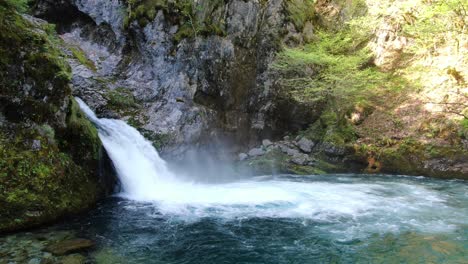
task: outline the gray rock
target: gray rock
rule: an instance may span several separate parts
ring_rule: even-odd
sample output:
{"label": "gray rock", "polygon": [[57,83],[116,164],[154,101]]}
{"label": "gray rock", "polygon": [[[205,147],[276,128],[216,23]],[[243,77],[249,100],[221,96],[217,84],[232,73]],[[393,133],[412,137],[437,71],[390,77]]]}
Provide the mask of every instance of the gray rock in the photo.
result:
{"label": "gray rock", "polygon": [[266,139],[265,138],[262,142],[263,147],[267,148],[273,144],[270,140]]}
{"label": "gray rock", "polygon": [[292,157],[291,162],[295,164],[305,166],[303,165],[308,165],[310,160],[309,161],[309,156],[305,154],[300,153]]}
{"label": "gray rock", "polygon": [[41,150],[41,141],[39,140],[33,140],[32,147],[31,147],[33,151],[37,151]]}
{"label": "gray rock", "polygon": [[468,139],[465,139],[461,140],[463,148],[466,150],[468,150]]}
{"label": "gray rock", "polygon": [[346,151],[344,147],[340,147],[330,143],[322,143],[321,147],[322,149],[325,153],[326,154],[330,156],[344,156],[346,152]]}
{"label": "gray rock", "polygon": [[[203,145],[206,141],[215,142],[217,137],[222,138],[230,137],[235,143],[244,143],[263,134],[266,130],[277,127],[277,121],[293,117],[301,122],[312,119],[305,112],[320,112],[309,106],[298,107],[295,101],[291,103],[297,111],[283,111],[291,105],[280,106],[276,99],[278,75],[270,67],[286,39],[285,26],[288,22],[285,0],[258,1],[230,0],[220,5],[213,5],[211,0],[197,0],[197,6],[216,6],[214,11],[208,8],[197,11],[195,20],[203,22],[208,15],[211,22],[222,21],[226,35],[198,36],[175,42],[175,37],[180,28],[162,10],[143,28],[135,21],[130,24],[128,29],[123,28],[127,8],[126,1],[112,0],[105,1],[87,0],[38,0],[38,8],[43,16],[57,12],[72,5],[95,23],[74,23],[71,32],[61,35],[66,43],[80,47],[91,61],[96,65],[97,70],[88,69],[74,60],[70,61],[73,73],[72,83],[74,95],[79,96],[99,115],[109,109],[107,91],[119,87],[125,88],[132,92],[139,107],[138,111],[122,111],[119,118],[124,119],[137,112],[142,128],[154,133],[170,135],[170,142],[165,146],[163,155],[177,156],[192,147]],[[314,32],[311,25],[307,24],[303,33],[307,35]]]}
{"label": "gray rock", "polygon": [[248,155],[252,157],[261,156],[265,154],[267,152],[261,148],[253,148],[255,149],[251,149],[248,153]]}
{"label": "gray rock", "polygon": [[295,156],[301,153],[300,152],[300,151],[292,147],[287,145],[288,144],[281,143],[283,144],[279,144],[279,147],[282,152],[290,156]]}
{"label": "gray rock", "polygon": [[32,258],[34,259],[30,259],[28,262],[28,264],[41,264],[41,259],[39,258]]}
{"label": "gray rock", "polygon": [[248,157],[249,156],[245,153],[240,153],[238,156],[239,160],[242,161],[247,159]]}
{"label": "gray rock", "polygon": [[310,153],[315,145],[316,144],[312,141],[304,137],[302,137],[297,143],[297,145],[302,151],[306,153]]}

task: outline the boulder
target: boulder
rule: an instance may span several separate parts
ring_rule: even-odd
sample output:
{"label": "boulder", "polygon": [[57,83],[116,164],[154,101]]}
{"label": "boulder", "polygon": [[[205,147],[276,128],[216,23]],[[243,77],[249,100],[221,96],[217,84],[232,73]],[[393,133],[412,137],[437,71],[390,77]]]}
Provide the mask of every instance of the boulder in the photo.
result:
{"label": "boulder", "polygon": [[261,148],[255,148],[251,149],[248,153],[248,155],[252,157],[261,156],[265,154],[266,152]]}
{"label": "boulder", "polygon": [[249,156],[245,153],[240,153],[238,156],[239,160],[242,161],[247,159],[248,157]]}
{"label": "boulder", "polygon": [[312,141],[304,137],[297,142],[297,145],[300,149],[301,150],[306,153],[310,153],[315,145],[316,144]]}
{"label": "boulder", "polygon": [[266,139],[262,141],[262,143],[263,147],[267,148],[273,144],[270,140]]}
{"label": "boulder", "polygon": [[282,152],[290,156],[294,156],[300,154],[299,150],[296,149],[292,147],[282,143],[283,144],[279,144],[279,147]]}
{"label": "boulder", "polygon": [[346,149],[343,147],[337,146],[333,144],[325,142],[326,143],[323,143],[321,147],[325,154],[329,156],[344,156],[346,153]]}
{"label": "boulder", "polygon": [[309,156],[305,154],[300,153],[292,157],[291,162],[298,165],[304,166],[309,164]]}

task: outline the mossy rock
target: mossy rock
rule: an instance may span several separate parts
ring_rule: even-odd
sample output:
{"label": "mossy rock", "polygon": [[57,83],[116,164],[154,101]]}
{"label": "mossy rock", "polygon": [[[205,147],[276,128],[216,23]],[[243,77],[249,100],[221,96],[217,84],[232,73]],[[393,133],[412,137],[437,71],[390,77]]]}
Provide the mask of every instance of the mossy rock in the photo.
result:
{"label": "mossy rock", "polygon": [[0,232],[30,227],[49,222],[65,215],[79,212],[93,205],[100,193],[98,174],[101,145],[96,128],[88,121],[71,95],[70,82],[70,68],[58,46],[59,41],[49,25],[29,19],[17,13],[15,8],[7,2],[1,1],[0,6],[0,69],[0,116],[5,117],[0,128],[0,212]]}
{"label": "mossy rock", "polygon": [[187,0],[176,1],[166,0],[126,0],[127,9],[126,16],[124,20],[124,27],[129,27],[132,22],[136,21],[140,27],[144,27],[154,19],[158,11],[162,11],[169,19],[173,24],[178,25],[179,29],[174,37],[174,42],[178,43],[184,39],[199,36],[217,35],[222,36],[226,35],[225,28],[225,22],[223,18],[224,12],[218,12],[224,8],[225,1],[217,1],[205,0],[201,1]]}
{"label": "mossy rock", "polygon": [[245,161],[239,162],[238,167],[247,170],[255,175],[278,174],[288,174],[307,175],[324,174],[325,172],[323,169],[316,166],[298,165],[290,162],[290,157],[277,149],[269,150],[265,155],[251,158]]}

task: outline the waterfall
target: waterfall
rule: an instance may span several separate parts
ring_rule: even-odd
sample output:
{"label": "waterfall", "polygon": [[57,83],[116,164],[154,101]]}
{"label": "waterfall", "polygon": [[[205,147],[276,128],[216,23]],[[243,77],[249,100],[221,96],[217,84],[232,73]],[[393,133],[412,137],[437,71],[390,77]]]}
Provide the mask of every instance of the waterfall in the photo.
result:
{"label": "waterfall", "polygon": [[147,140],[134,128],[123,121],[114,119],[98,118],[94,113],[80,98],[76,98],[76,100],[90,121],[94,123],[98,129],[99,136],[114,165],[119,178],[121,182],[124,195],[134,199],[143,200],[150,199],[155,196],[156,187],[160,186],[164,183],[175,181],[175,177],[168,168],[165,161],[160,156],[151,143]]}
{"label": "waterfall", "polygon": [[[98,118],[82,100],[76,99],[83,111],[98,129],[100,138],[112,161],[122,185],[122,195],[132,205],[126,209],[130,210],[148,208],[150,216],[155,209],[155,216],[164,215],[174,216],[189,220],[210,217],[229,219],[250,218],[299,218],[336,224],[334,234],[341,232],[344,239],[355,237],[367,232],[394,232],[397,225],[403,230],[407,229],[453,231],[454,225],[447,224],[445,220],[447,215],[453,215],[457,210],[445,204],[446,197],[423,182],[412,182],[396,176],[378,181],[364,177],[317,176],[297,177],[289,175],[277,176],[265,176],[239,181],[220,184],[204,184],[191,181],[189,175],[178,177],[171,171],[150,142],[145,139],[136,129],[119,120]],[[438,215],[434,218],[434,208],[438,208]],[[466,215],[461,210],[460,215]]]}

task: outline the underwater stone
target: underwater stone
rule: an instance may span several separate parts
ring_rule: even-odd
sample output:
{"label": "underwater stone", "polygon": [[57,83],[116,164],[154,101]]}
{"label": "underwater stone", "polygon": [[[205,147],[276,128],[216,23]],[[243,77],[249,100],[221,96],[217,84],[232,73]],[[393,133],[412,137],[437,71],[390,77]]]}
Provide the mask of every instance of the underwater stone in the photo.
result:
{"label": "underwater stone", "polygon": [[68,253],[80,251],[88,249],[94,246],[94,242],[90,240],[77,238],[78,239],[72,239],[59,242],[49,246],[45,250],[52,253],[55,255],[64,255]]}

